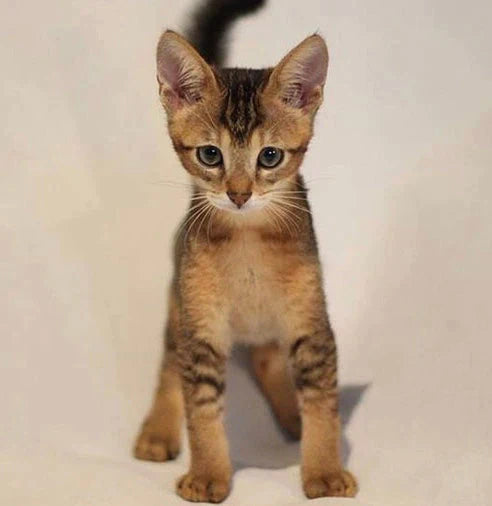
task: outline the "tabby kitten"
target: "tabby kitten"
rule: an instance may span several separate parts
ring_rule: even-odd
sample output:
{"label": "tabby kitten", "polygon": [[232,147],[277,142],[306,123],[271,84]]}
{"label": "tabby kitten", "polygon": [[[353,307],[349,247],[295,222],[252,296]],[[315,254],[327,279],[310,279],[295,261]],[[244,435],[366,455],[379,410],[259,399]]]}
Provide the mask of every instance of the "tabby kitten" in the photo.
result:
{"label": "tabby kitten", "polygon": [[159,461],[175,458],[180,449],[180,428],[185,414],[192,458],[189,471],[177,483],[177,494],[189,501],[221,502],[230,492],[232,471],[223,421],[225,362],[234,341],[250,344],[254,372],[281,425],[294,436],[302,438],[302,486],[307,497],[354,496],[357,490],[355,478],[341,466],[338,405],[336,345],[325,307],[321,271],[306,191],[299,169],[313,132],[314,115],[321,104],[328,63],[327,45],[319,35],[310,36],[293,49],[273,68],[256,70],[220,68],[223,56],[220,49],[227,29],[236,18],[261,6],[262,0],[209,0],[198,9],[189,38],[193,45],[175,32],[166,31],[159,40],[157,51],[157,76],[161,101],[167,113],[170,136],[178,156],[191,177],[193,190],[188,213],[175,241],[175,272],[170,292],[164,358],[153,406],[143,425],[134,450],[136,458]]}

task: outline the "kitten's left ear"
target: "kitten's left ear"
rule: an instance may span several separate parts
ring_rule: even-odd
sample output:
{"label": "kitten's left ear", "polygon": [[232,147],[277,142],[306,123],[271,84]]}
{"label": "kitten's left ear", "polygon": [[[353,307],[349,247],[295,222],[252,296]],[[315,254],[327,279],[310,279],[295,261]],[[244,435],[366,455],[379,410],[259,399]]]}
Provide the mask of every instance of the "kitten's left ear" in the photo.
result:
{"label": "kitten's left ear", "polygon": [[329,58],[326,44],[321,36],[316,34],[307,38],[287,54],[273,70],[264,93],[274,96],[288,106],[310,113],[314,113],[321,103],[323,96],[323,87],[325,83]]}

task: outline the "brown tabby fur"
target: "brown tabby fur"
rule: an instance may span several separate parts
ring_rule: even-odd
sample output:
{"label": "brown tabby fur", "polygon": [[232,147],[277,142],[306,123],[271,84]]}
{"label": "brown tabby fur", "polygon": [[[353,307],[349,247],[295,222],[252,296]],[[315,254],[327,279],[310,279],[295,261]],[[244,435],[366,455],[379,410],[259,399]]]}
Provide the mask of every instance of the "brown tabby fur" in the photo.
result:
{"label": "brown tabby fur", "polygon": [[[311,36],[292,51],[274,69],[260,70],[228,69],[220,70],[210,67],[183,38],[172,32],[165,32],[159,44],[158,69],[164,64],[160,59],[176,53],[188,66],[190,85],[186,95],[178,95],[158,72],[161,100],[168,114],[170,136],[182,164],[192,177],[194,191],[187,217],[176,239],[175,274],[171,289],[165,353],[160,382],[152,409],[143,426],[135,447],[135,456],[141,459],[163,461],[174,458],[180,449],[180,427],[185,414],[191,451],[190,470],[177,483],[177,494],[190,501],[220,502],[229,494],[232,473],[223,421],[226,358],[234,342],[240,341],[251,345],[254,372],[280,423],[292,434],[302,438],[301,474],[305,494],[311,498],[323,496],[354,496],[357,490],[356,480],[341,466],[336,347],[325,306],[321,271],[306,191],[298,171],[312,134],[314,115],[322,100],[322,85],[312,90],[302,108],[289,105],[287,84],[295,62],[314,49],[325,58],[326,46],[319,35]],[[213,202],[227,202],[226,191],[251,194],[270,203],[265,207],[244,212],[217,207]],[[285,158],[278,168],[271,170],[256,169],[256,157],[264,146],[275,146],[285,150]],[[196,147],[211,144],[221,148],[225,166],[213,169],[203,167],[196,159]]]}

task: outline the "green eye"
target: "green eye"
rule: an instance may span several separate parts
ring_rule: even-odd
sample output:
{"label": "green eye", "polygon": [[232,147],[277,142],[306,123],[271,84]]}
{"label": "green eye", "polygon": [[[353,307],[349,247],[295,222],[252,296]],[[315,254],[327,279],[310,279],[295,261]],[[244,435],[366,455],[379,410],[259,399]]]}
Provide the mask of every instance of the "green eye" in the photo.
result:
{"label": "green eye", "polygon": [[261,151],[258,157],[258,163],[262,168],[270,169],[275,167],[280,164],[283,159],[284,154],[282,149],[277,148],[273,147],[264,147]]}
{"label": "green eye", "polygon": [[205,165],[209,167],[215,167],[221,164],[223,159],[222,154],[219,148],[212,145],[208,145],[197,148],[197,157],[200,162]]}

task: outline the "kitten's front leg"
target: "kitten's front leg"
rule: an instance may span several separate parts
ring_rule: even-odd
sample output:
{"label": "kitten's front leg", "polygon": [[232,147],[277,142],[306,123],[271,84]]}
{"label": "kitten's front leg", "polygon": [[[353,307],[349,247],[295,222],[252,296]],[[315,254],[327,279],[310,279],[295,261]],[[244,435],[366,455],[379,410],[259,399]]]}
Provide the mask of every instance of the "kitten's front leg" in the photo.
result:
{"label": "kitten's front leg", "polygon": [[298,392],[302,421],[302,439],[301,446],[302,456],[301,471],[304,492],[308,498],[330,496],[353,497],[357,491],[356,479],[342,467],[340,451],[340,423],[338,411],[337,362],[335,340],[328,325],[324,330],[300,336],[291,343],[290,354],[296,388]]}
{"label": "kitten's front leg", "polygon": [[232,470],[229,457],[228,444],[223,423],[223,412],[225,381],[225,368],[226,356],[200,337],[190,337],[185,339],[179,348],[179,355],[186,411],[187,425],[191,454],[190,470],[177,482],[177,493],[184,499],[195,502],[208,502],[217,503],[223,501],[229,493]]}

